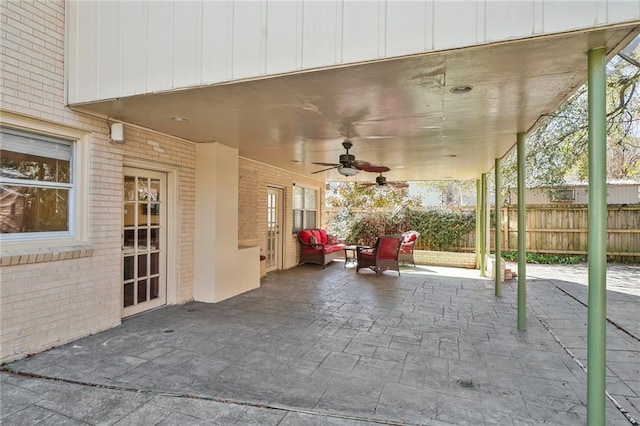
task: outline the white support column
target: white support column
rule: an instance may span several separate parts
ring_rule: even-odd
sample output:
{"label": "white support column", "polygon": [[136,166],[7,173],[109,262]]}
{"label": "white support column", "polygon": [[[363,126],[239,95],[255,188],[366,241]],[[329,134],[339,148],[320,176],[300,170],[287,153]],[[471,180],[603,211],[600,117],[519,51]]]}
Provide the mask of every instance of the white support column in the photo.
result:
{"label": "white support column", "polygon": [[238,249],[238,183],[239,179],[238,150],[218,143],[197,144],[196,175],[196,194],[194,268],[194,299],[198,301],[217,302],[258,287],[260,283],[259,247]]}

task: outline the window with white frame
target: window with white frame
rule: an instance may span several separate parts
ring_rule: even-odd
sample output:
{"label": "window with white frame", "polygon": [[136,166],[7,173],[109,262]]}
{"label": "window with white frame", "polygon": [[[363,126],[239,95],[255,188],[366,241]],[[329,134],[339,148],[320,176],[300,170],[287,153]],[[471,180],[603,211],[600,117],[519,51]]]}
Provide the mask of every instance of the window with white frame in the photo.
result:
{"label": "window with white frame", "polygon": [[88,192],[88,146],[91,134],[81,129],[3,111],[0,115],[0,239],[2,251],[9,250],[27,250],[26,253],[46,251],[53,248],[76,247],[87,244],[88,227]]}
{"label": "window with white frame", "polygon": [[298,232],[299,230],[317,227],[317,209],[318,191],[314,189],[298,186],[294,186],[293,191],[293,233]]}

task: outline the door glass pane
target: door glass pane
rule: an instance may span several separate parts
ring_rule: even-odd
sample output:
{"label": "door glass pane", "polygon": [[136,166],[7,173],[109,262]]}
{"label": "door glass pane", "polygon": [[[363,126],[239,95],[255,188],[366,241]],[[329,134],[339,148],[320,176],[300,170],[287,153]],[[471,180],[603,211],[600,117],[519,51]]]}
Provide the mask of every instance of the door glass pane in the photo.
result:
{"label": "door glass pane", "polygon": [[137,303],[141,303],[147,301],[147,281],[146,279],[144,280],[139,280],[137,283],[138,287],[137,292]]}
{"label": "door glass pane", "polygon": [[153,202],[157,202],[160,201],[160,180],[158,179],[151,179],[150,181],[149,196],[149,201]]}
{"label": "door glass pane", "polygon": [[138,256],[138,277],[143,277],[148,275],[147,270],[147,256],[148,255],[144,254]]}
{"label": "door glass pane", "polygon": [[150,229],[150,241],[149,239],[150,245],[150,250],[158,250],[159,248],[160,241],[159,240],[159,236],[160,230],[157,228],[152,228],[154,229]]}
{"label": "door glass pane", "polygon": [[134,283],[126,283],[128,284],[124,284],[124,307],[131,306],[134,304]]}
{"label": "door glass pane", "polygon": [[150,279],[150,299],[154,299],[159,297],[159,277],[155,277]]}
{"label": "door glass pane", "polygon": [[147,229],[139,229],[138,232],[138,250],[141,251],[146,251],[147,249],[148,243],[147,234],[148,236]]}
{"label": "door glass pane", "polygon": [[135,230],[125,230],[124,233],[123,249],[125,254],[134,253],[135,251],[136,244],[135,243]]}
{"label": "door glass pane", "polygon": [[150,275],[157,274],[159,273],[159,255],[161,255],[157,252],[150,254],[151,263],[150,266]]}
{"label": "door glass pane", "polygon": [[124,179],[124,197],[125,201],[135,201],[136,199],[135,182],[135,177],[131,176],[125,176]]}
{"label": "door glass pane", "polygon": [[134,256],[127,256],[125,257],[124,258],[124,270],[123,279],[126,281],[134,278]]}
{"label": "door glass pane", "polygon": [[124,226],[128,227],[131,226],[135,226],[135,203],[125,203],[123,212],[124,214]]}

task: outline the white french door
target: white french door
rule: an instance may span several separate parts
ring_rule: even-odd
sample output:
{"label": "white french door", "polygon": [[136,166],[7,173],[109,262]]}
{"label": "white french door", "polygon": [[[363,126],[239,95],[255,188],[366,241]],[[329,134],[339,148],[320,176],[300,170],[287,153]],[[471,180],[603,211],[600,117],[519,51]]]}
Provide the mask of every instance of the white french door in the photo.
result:
{"label": "white french door", "polygon": [[124,167],[123,205],[124,227],[122,235],[123,271],[123,291],[122,296],[123,318],[166,304],[166,271],[167,183],[166,173],[135,168]]}
{"label": "white french door", "polygon": [[267,230],[266,253],[266,273],[278,269],[283,269],[282,264],[282,218],[283,188],[268,187],[267,198]]}

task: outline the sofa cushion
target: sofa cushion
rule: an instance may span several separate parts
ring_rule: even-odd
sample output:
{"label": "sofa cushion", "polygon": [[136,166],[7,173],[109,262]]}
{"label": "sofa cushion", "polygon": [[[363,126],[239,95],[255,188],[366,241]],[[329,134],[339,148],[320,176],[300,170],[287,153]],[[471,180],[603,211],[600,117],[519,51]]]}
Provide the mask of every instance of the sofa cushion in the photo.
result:
{"label": "sofa cushion", "polygon": [[345,246],[344,244],[337,244],[333,245],[325,245],[325,253],[329,254],[334,252],[343,250]]}
{"label": "sofa cushion", "polygon": [[318,229],[320,236],[319,242],[323,244],[328,244],[328,237],[325,229]]}
{"label": "sofa cushion", "polygon": [[317,243],[322,243],[322,242],[319,230],[317,229],[312,229],[310,230],[311,234],[315,237]]}
{"label": "sofa cushion", "polygon": [[303,230],[301,231],[300,232],[300,236],[301,240],[305,243],[310,244],[310,238],[312,235],[311,230]]}

